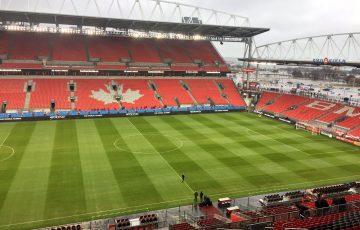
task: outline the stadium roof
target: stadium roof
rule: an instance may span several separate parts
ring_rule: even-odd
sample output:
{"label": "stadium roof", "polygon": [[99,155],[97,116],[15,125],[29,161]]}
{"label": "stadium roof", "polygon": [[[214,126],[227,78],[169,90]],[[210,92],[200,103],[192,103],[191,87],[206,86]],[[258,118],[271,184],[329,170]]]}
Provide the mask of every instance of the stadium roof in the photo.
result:
{"label": "stadium roof", "polygon": [[169,22],[147,21],[128,19],[119,19],[95,17],[67,15],[61,14],[50,14],[30,12],[8,11],[0,10],[0,22],[24,22],[34,24],[44,23],[51,24],[82,26],[90,26],[106,28],[112,28],[129,30],[150,31],[165,33],[174,33],[191,35],[212,36],[222,37],[243,38],[252,37],[270,30],[267,28],[242,27],[232,26],[209,25],[203,24],[190,24]]}

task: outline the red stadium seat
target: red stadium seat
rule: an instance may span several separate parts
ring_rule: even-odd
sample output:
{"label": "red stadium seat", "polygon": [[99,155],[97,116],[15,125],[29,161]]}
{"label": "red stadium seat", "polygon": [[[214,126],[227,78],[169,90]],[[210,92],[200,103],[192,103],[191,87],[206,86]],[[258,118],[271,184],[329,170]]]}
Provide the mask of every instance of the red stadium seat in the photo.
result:
{"label": "red stadium seat", "polygon": [[26,94],[25,89],[25,83],[28,81],[24,79],[1,79],[0,82],[0,105],[3,101],[7,101],[7,109],[23,109],[24,107],[25,98]]}
{"label": "red stadium seat", "polygon": [[257,109],[260,109],[267,105],[270,101],[274,101],[276,98],[280,96],[280,94],[279,93],[271,92],[263,92],[261,95],[260,99],[256,106]]}
{"label": "red stadium seat", "polygon": [[38,57],[50,57],[50,47],[49,40],[52,36],[48,34],[38,33],[27,33],[23,32],[19,33],[10,33],[10,39],[12,42],[11,51],[10,53],[11,59],[20,60],[31,60],[38,59]]}
{"label": "red stadium seat", "polygon": [[31,93],[30,108],[34,109],[37,108],[50,108],[50,102],[53,98],[55,101],[56,109],[70,109],[71,105],[69,99],[70,93],[68,90],[67,82],[70,80],[64,79],[36,79],[32,82],[34,82],[35,90]]}
{"label": "red stadium seat", "polygon": [[291,110],[288,110],[282,113],[282,115],[286,116],[298,121],[309,121],[313,120],[334,110],[341,107],[339,104],[330,102],[322,101],[315,99],[311,99],[311,100],[303,104],[302,104],[295,109]]}
{"label": "red stadium seat", "polygon": [[226,105],[228,104],[226,100],[222,97],[220,91],[216,85],[215,81],[211,80],[206,80],[198,79],[200,80],[194,79],[187,79],[183,81],[186,82],[190,88],[191,91],[196,100],[199,104],[210,104],[208,97],[209,97],[213,100],[216,105]]}
{"label": "red stadium seat", "polygon": [[86,53],[84,36],[76,35],[64,35],[62,34],[55,37],[53,47],[53,60],[62,61],[73,61],[86,62],[87,60]]}
{"label": "red stadium seat", "polygon": [[122,60],[120,59],[130,59],[130,58],[127,47],[127,38],[115,37],[89,37],[88,39],[88,43],[89,57],[92,58],[98,58],[103,62],[118,62]]}
{"label": "red stadium seat", "polygon": [[152,81],[156,84],[158,89],[158,93],[162,96],[162,99],[165,105],[170,106],[177,106],[177,105],[174,99],[176,96],[182,105],[189,105],[194,104],[194,102],[188,94],[185,89],[183,89],[180,83],[179,79],[153,79]]}
{"label": "red stadium seat", "polygon": [[304,97],[296,95],[288,94],[281,94],[275,101],[273,104],[263,107],[263,110],[268,111],[274,113],[280,113],[288,109],[293,106],[299,105],[309,100],[309,98]]}

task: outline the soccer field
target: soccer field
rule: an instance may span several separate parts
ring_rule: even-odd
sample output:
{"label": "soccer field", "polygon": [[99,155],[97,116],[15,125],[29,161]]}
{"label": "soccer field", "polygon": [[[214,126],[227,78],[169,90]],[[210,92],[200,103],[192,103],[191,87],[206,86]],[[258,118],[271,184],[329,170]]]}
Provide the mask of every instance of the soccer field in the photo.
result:
{"label": "soccer field", "polygon": [[[304,131],[296,130],[292,126],[266,118],[259,118],[256,114],[242,113],[164,116],[99,119],[7,123],[0,123],[0,229],[25,229],[94,219],[174,206],[191,203],[194,191],[202,191],[213,199],[226,196],[236,197],[302,188],[356,180],[360,179],[360,148],[321,136],[314,136]],[[182,184],[180,176],[183,172],[187,178]]]}

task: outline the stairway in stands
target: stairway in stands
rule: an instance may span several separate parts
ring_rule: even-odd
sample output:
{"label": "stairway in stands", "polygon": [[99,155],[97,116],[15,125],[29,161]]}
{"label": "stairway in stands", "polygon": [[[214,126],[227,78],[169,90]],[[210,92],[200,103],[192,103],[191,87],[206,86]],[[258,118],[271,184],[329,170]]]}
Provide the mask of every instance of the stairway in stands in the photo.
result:
{"label": "stairway in stands", "polygon": [[187,83],[181,80],[179,81],[182,87],[187,93],[189,95],[193,102],[193,104],[197,105],[199,104],[193,95],[191,91],[191,89]]}
{"label": "stairway in stands", "polygon": [[227,102],[227,105],[231,105],[231,104],[226,93],[223,92],[224,88],[225,89],[222,83],[219,83],[214,80],[213,81],[214,83],[218,89],[221,97]]}
{"label": "stairway in stands", "polygon": [[31,93],[35,88],[35,84],[32,85],[32,89],[30,90],[27,89],[28,82],[26,82],[24,86],[24,92],[26,92],[26,94],[24,104],[24,108],[22,108],[26,111],[28,111],[30,107]]}
{"label": "stairway in stands", "polygon": [[165,105],[163,101],[162,96],[159,94],[158,89],[156,85],[153,81],[149,80],[148,83],[150,89],[154,91],[154,96],[160,103],[162,107],[165,107]]}

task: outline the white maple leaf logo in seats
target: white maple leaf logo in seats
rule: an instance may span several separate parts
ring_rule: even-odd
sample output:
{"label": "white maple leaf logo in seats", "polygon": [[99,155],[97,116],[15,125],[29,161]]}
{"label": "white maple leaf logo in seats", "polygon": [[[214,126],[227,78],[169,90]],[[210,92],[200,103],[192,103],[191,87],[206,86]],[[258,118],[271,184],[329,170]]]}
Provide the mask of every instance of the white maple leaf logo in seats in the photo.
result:
{"label": "white maple leaf logo in seats", "polygon": [[[116,94],[116,90],[115,92],[110,85],[105,84],[106,90],[102,89],[97,90],[99,91],[93,90],[91,90],[91,94],[90,97],[96,100],[104,102],[105,105],[113,103],[117,103],[116,99],[115,98]],[[140,90],[131,90],[130,88],[125,91],[127,92],[123,92],[124,88],[123,85],[119,85],[118,90],[118,94],[121,98],[121,102],[129,103],[131,104],[135,104],[135,101],[139,99],[145,95],[140,94]]]}

